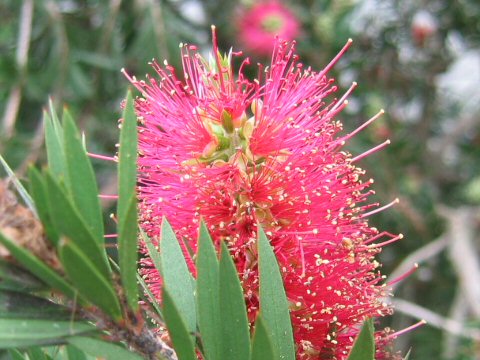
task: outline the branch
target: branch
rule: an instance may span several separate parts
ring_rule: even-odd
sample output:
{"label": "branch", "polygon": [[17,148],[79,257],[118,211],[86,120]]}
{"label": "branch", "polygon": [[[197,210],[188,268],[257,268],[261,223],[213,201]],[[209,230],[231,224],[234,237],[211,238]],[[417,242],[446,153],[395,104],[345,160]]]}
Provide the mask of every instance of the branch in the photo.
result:
{"label": "branch", "polygon": [[394,299],[392,302],[395,307],[396,311],[403,313],[413,318],[421,320],[422,319],[426,320],[428,324],[448,332],[452,334],[477,341],[480,341],[480,330],[478,329],[465,328],[461,323],[452,319],[444,317],[432,311],[421,306],[402,299]]}

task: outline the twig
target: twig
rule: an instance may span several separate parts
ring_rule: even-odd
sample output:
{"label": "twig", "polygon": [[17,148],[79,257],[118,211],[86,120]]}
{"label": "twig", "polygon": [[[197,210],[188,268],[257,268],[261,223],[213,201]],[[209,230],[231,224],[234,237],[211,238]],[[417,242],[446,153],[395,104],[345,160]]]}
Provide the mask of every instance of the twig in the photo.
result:
{"label": "twig", "polygon": [[[391,281],[397,278],[406,273],[413,267],[415,263],[420,264],[436,256],[447,247],[448,243],[448,238],[445,236],[441,236],[441,237],[433,241],[418,249],[406,257],[400,264],[389,276],[387,282]],[[395,289],[401,282],[392,284],[392,289]]]}
{"label": "twig", "polygon": [[474,227],[476,214],[480,213],[479,208],[470,208],[465,206],[455,209],[441,208],[441,213],[448,219],[449,223],[448,233],[451,240],[449,246],[449,253],[452,264],[458,276],[461,289],[469,306],[476,318],[480,318],[480,262],[476,254],[476,248],[474,244]]}
{"label": "twig", "polygon": [[10,138],[13,134],[22,95],[22,88],[24,80],[25,71],[28,59],[28,54],[30,43],[30,38],[32,26],[33,10],[33,0],[24,0],[21,10],[20,18],[19,33],[17,44],[16,59],[17,66],[20,72],[20,79],[10,93],[6,106],[5,112],[2,121],[3,128],[6,139]]}
{"label": "twig", "polygon": [[452,334],[477,341],[480,341],[480,329],[466,328],[459,322],[449,318],[444,317],[432,311],[421,306],[402,299],[394,299],[392,302],[395,307],[396,311],[400,312],[419,320],[425,319],[429,325],[436,327]]}
{"label": "twig", "polygon": [[[453,320],[463,325],[465,324],[466,317],[468,313],[468,307],[465,299],[461,291],[457,291],[455,298],[453,302],[449,313],[449,317]],[[443,346],[443,358],[447,359],[451,359],[455,356],[459,341],[459,337],[454,335],[445,333],[443,337],[444,337]]]}

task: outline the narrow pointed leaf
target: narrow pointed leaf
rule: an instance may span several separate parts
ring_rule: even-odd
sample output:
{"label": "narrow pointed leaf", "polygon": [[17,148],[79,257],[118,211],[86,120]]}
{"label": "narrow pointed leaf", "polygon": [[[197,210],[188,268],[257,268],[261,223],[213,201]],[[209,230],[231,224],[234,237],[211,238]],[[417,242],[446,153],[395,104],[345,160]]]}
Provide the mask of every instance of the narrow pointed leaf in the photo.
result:
{"label": "narrow pointed leaf", "polygon": [[191,274],[188,269],[182,250],[173,230],[167,220],[164,217],[161,227],[160,255],[161,259],[161,272],[164,282],[164,286],[168,291],[175,303],[175,307],[179,310],[189,332],[193,334],[196,330],[196,313],[194,293],[195,289],[195,282]]}
{"label": "narrow pointed leaf", "polygon": [[52,288],[60,291],[70,298],[74,298],[76,293],[69,283],[65,281],[62,277],[27,250],[18,246],[11,240],[6,237],[0,232],[0,242],[20,264],[41,280],[52,287]]}
{"label": "narrow pointed leaf", "polygon": [[51,216],[48,210],[48,203],[46,191],[46,185],[42,175],[40,173],[35,167],[31,166],[29,169],[28,173],[30,184],[30,191],[34,200],[37,213],[45,229],[46,234],[49,241],[51,241],[55,246],[58,242],[59,236],[54,226],[52,221]]}
{"label": "narrow pointed leaf", "polygon": [[117,205],[117,212],[119,227],[119,238],[118,236],[120,273],[127,300],[130,307],[134,310],[138,310],[138,287],[136,279],[137,247],[137,214],[136,191],[137,151],[137,135],[136,118],[132,96],[128,91],[121,129],[120,138],[118,173],[118,185],[119,197]]}
{"label": "narrow pointed leaf", "polygon": [[8,175],[10,180],[11,181],[12,181],[25,204],[31,210],[36,214],[36,210],[32,199],[30,195],[25,188],[13,171],[9,166],[5,159],[0,155],[0,162],[3,167]]}
{"label": "narrow pointed leaf", "polygon": [[62,321],[30,319],[0,319],[0,349],[17,348],[23,348],[33,346],[51,345],[65,343],[67,337],[97,331],[93,325],[83,322]]}
{"label": "narrow pointed leaf", "polygon": [[116,320],[121,319],[121,311],[119,301],[111,283],[103,277],[89,259],[73,242],[66,239],[59,249],[59,255],[66,273],[72,282],[81,294],[92,303],[96,305]]}
{"label": "narrow pointed leaf", "polygon": [[105,251],[95,239],[77,210],[74,206],[61,186],[55,181],[51,175],[47,173],[46,177],[46,181],[48,193],[48,207],[56,229],[59,232],[71,239],[93,264],[99,272],[103,275],[105,279],[109,279],[110,275],[110,269]]}
{"label": "narrow pointed leaf", "polygon": [[74,346],[78,349],[94,357],[109,360],[142,360],[142,357],[128,350],[120,345],[107,342],[95,338],[76,336],[78,337],[72,337],[68,339],[69,343]]}
{"label": "narrow pointed leaf", "polygon": [[17,266],[5,261],[0,260],[0,290],[10,290],[30,292],[33,291],[45,290],[47,287],[47,285],[39,279],[30,273]]}
{"label": "narrow pointed leaf", "polygon": [[403,359],[404,360],[409,360],[411,352],[411,349],[409,349],[409,350]]}
{"label": "narrow pointed leaf", "polygon": [[365,322],[360,333],[359,334],[356,339],[348,357],[348,360],[374,360],[375,352],[374,328],[372,318],[365,321]]}
{"label": "narrow pointed leaf", "polygon": [[[66,347],[65,345],[66,354],[68,358],[68,360],[88,360],[88,358],[84,351],[83,351],[79,349],[73,345],[67,345]],[[72,339],[77,339],[74,337],[69,339],[69,343]]]}
{"label": "narrow pointed leaf", "polygon": [[119,220],[118,246],[120,273],[125,295],[130,308],[135,311],[138,309],[138,288],[136,274],[137,276],[137,230],[138,226],[137,219],[137,206],[136,195],[133,193],[130,199],[130,204],[123,218]]}
{"label": "narrow pointed leaf", "polygon": [[50,114],[44,111],[45,140],[47,153],[48,165],[55,177],[59,178],[65,176],[65,163],[64,150],[62,145],[63,143],[63,136],[58,118],[51,102],[50,103]]}
{"label": "narrow pointed leaf", "polygon": [[10,355],[13,360],[23,360],[27,358],[25,356],[17,350],[15,349],[11,349],[8,351]]}
{"label": "narrow pointed leaf", "polygon": [[131,92],[128,92],[125,107],[123,114],[123,120],[121,128],[120,139],[118,174],[118,183],[119,198],[117,208],[117,215],[120,221],[124,217],[125,217],[129,207],[130,198],[136,193],[137,169],[137,120],[134,109],[134,105]]}
{"label": "narrow pointed leaf", "polygon": [[274,252],[263,230],[260,227],[258,242],[260,285],[260,308],[265,325],[271,332],[273,346],[278,352],[278,359],[282,359],[286,360],[295,359],[295,352],[291,322],[288,307],[288,303],[285,292],[281,275]]}
{"label": "narrow pointed leaf", "polygon": [[63,115],[63,134],[65,158],[66,184],[73,203],[84,220],[87,227],[92,234],[99,245],[103,248],[104,242],[104,231],[102,214],[98,194],[97,184],[91,163],[83,146],[80,134],[75,124],[68,111],[65,109]]}
{"label": "narrow pointed leaf", "polygon": [[220,341],[222,348],[222,355],[221,359],[238,360],[249,360],[250,354],[250,338],[244,297],[236,269],[227,247],[223,242],[222,247],[219,270],[219,310],[221,318],[222,330],[222,334]]}
{"label": "narrow pointed leaf", "polygon": [[222,330],[220,315],[218,311],[219,305],[219,264],[213,243],[203,220],[200,227],[198,251],[198,256],[196,264],[197,272],[197,291],[196,289],[198,325],[201,335],[201,339],[206,357],[210,360],[221,360],[220,353],[221,348],[218,340],[221,336]]}
{"label": "narrow pointed leaf", "polygon": [[32,347],[34,348],[29,348],[27,352],[30,360],[48,360],[51,358],[44,352],[43,352],[41,348],[37,347]]}
{"label": "narrow pointed leaf", "polygon": [[161,257],[159,251],[155,246],[152,241],[145,232],[141,229],[140,228],[140,232],[142,239],[145,243],[146,244],[149,255],[156,269],[160,274],[162,270],[161,263]]}
{"label": "narrow pointed leaf", "polygon": [[67,308],[42,298],[27,294],[13,291],[0,291],[0,319],[34,319],[57,320],[72,320],[72,315]]}
{"label": "narrow pointed leaf", "polygon": [[179,360],[196,360],[197,358],[195,354],[195,346],[193,340],[192,334],[189,330],[184,320],[184,318],[177,307],[168,290],[165,287],[162,294],[163,302],[163,312],[166,325],[173,343],[173,346],[177,354]]}
{"label": "narrow pointed leaf", "polygon": [[[262,317],[258,316],[255,322],[255,329],[252,342],[252,347],[251,360],[278,359],[278,355],[273,347],[273,343],[269,334],[271,332],[266,328]],[[293,358],[290,360],[294,360]]]}

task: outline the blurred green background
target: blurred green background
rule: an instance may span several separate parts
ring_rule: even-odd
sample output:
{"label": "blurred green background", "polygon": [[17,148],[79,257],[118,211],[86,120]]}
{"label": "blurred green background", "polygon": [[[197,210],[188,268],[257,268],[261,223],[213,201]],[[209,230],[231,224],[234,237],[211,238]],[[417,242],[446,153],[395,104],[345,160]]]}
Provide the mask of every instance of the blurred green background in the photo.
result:
{"label": "blurred green background", "polygon": [[[349,100],[350,104],[340,116],[347,130],[353,130],[384,107],[387,114],[347,144],[347,149],[357,155],[390,138],[393,144],[360,163],[375,180],[375,201],[387,203],[398,197],[400,204],[370,219],[380,229],[405,235],[404,239],[384,249],[381,258],[385,274],[395,277],[410,269],[418,261],[419,271],[395,286],[396,314],[384,322],[398,331],[424,318],[430,324],[398,337],[397,347],[405,352],[412,348],[411,359],[480,359],[480,122],[480,2],[475,0],[452,1],[336,0],[284,1],[301,25],[297,46],[302,62],[317,70],[322,69],[350,37],[354,40],[352,47],[331,73],[340,85],[339,95],[355,80],[360,84]],[[151,71],[148,62],[153,58],[179,66],[179,42],[196,44],[206,51],[210,49],[210,24],[216,24],[221,48],[239,50],[237,20],[251,2],[175,0],[1,0],[0,6],[0,151],[21,176],[30,162],[44,163],[42,116],[50,97],[57,110],[67,105],[85,133],[88,151],[113,156],[118,135],[117,128],[121,102],[129,83],[120,72],[121,67],[140,77]],[[115,165],[94,161],[103,194],[115,190]],[[244,52],[255,61],[269,62],[261,57]],[[106,213],[112,204],[105,202]]]}

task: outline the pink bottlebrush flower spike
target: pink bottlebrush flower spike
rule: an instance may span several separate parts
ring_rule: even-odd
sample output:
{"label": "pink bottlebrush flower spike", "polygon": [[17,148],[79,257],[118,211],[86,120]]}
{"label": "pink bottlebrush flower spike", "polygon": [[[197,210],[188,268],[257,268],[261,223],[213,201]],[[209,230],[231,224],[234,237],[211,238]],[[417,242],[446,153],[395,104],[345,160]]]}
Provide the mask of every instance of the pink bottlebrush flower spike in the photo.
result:
{"label": "pink bottlebrush flower spike", "polygon": [[254,3],[251,7],[241,10],[237,22],[238,37],[241,44],[244,48],[254,54],[262,56],[270,56],[274,47],[276,35],[283,40],[290,41],[296,39],[300,32],[300,22],[292,11],[278,0],[268,0]]}
{"label": "pink bottlebrush flower spike", "polygon": [[[375,243],[398,237],[369,226],[367,218],[379,204],[367,204],[372,180],[364,181],[364,171],[354,165],[352,155],[341,148],[353,134],[339,135],[343,125],[335,118],[348,102],[343,98],[328,104],[325,99],[337,90],[334,81],[326,75],[350,45],[350,39],[335,59],[322,72],[316,72],[298,62],[293,43],[277,41],[270,66],[259,69],[258,79],[250,81],[245,78],[241,68],[236,74],[230,65],[233,52],[223,57],[218,50],[214,32],[213,55],[208,62],[191,46],[182,46],[183,75],[180,79],[172,66],[152,63],[158,77],[148,77],[145,82],[128,77],[143,95],[136,102],[136,110],[140,120],[139,135],[140,210],[142,225],[149,235],[158,239],[163,215],[170,221],[176,233],[196,252],[200,217],[204,219],[217,246],[222,240],[227,243],[243,283],[250,323],[254,323],[259,304],[257,253],[257,224],[261,224],[270,239],[282,271],[287,296],[291,305],[291,315],[297,347],[297,359],[346,359],[364,318],[389,315],[392,309],[381,300],[388,294],[375,257],[382,249]],[[146,258],[143,272],[154,294],[160,299],[161,278]],[[387,343],[388,335],[380,331],[377,335],[379,345]],[[194,262],[190,259],[191,271],[195,274]]]}

